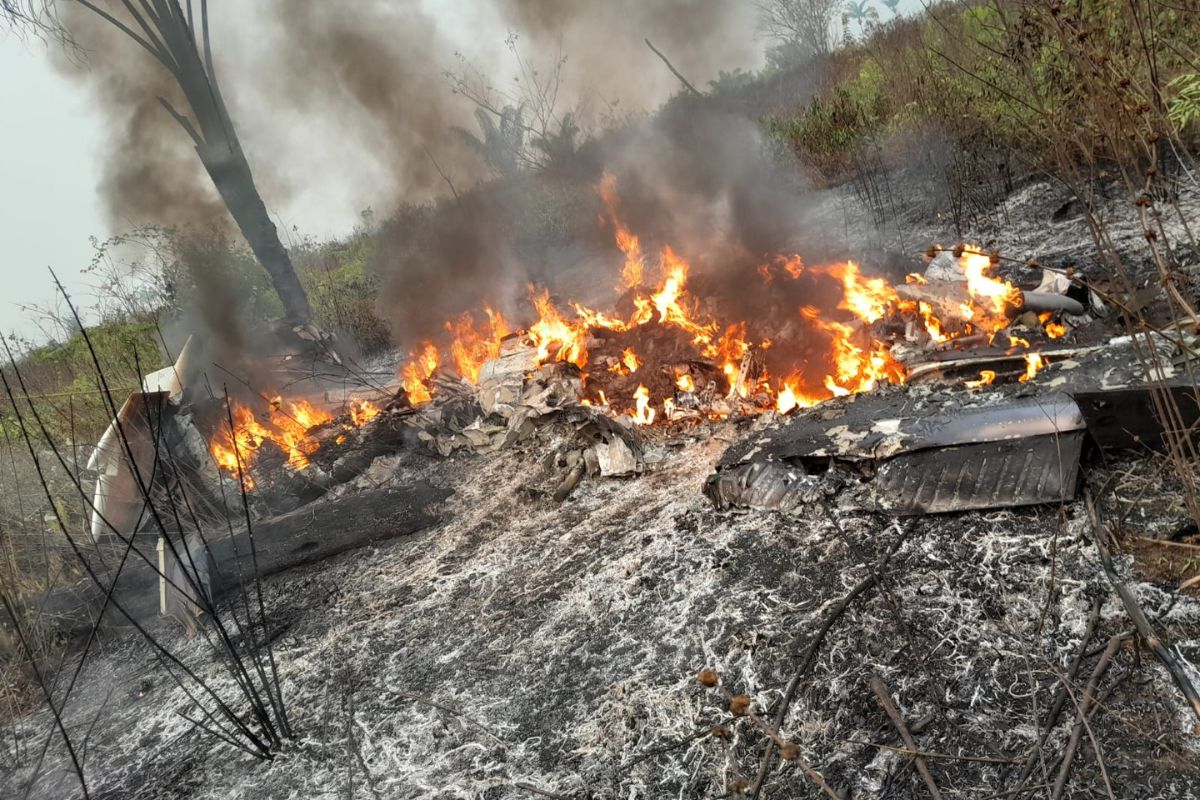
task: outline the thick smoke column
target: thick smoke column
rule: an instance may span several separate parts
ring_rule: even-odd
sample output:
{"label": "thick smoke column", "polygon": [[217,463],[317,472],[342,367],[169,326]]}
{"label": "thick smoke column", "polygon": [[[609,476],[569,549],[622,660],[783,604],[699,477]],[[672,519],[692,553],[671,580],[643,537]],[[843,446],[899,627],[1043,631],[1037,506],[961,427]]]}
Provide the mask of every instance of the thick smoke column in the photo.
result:
{"label": "thick smoke column", "polygon": [[[472,104],[453,93],[443,73],[456,68],[457,52],[501,86],[509,85],[514,64],[502,44],[509,30],[520,35],[523,54],[543,68],[561,51],[566,57],[563,111],[582,95],[594,95],[628,113],[655,107],[680,87],[642,41],[648,36],[700,87],[721,69],[757,63],[760,44],[754,38],[754,7],[740,0],[588,3],[581,0],[485,0],[465,9],[458,3],[367,0],[350,5],[289,0],[269,0],[261,4],[212,3],[210,9],[218,77],[269,207],[288,215],[293,206],[315,226],[329,216],[348,221],[369,204],[385,214],[401,202],[418,201],[446,191],[428,152],[464,187],[483,174],[477,160],[447,134],[452,125],[473,129]],[[61,69],[87,86],[111,132],[102,194],[115,227],[141,223],[208,223],[224,215],[187,139],[156,101],[159,96],[176,99],[169,75],[137,45],[76,3],[63,4],[63,19],[83,47],[83,59],[59,57]]]}
{"label": "thick smoke column", "polygon": [[[529,64],[545,70],[560,53],[566,57],[558,112],[601,105],[621,115],[655,108],[681,87],[642,40],[649,37],[694,84],[702,87],[721,70],[758,62],[754,6],[741,0],[591,3],[580,0],[487,0],[466,11],[457,3],[367,0],[352,5],[270,0],[258,5],[211,4],[217,74],[265,200],[286,231],[297,216],[301,231],[324,235],[344,230],[360,209],[371,206],[386,220],[398,206],[449,193],[434,158],[462,193],[488,174],[478,158],[449,133],[454,126],[476,131],[472,103],[454,94],[444,72],[462,67],[456,53],[500,86],[510,86],[515,63],[503,44],[510,30]],[[115,229],[146,223],[233,228],[186,137],[157,102],[160,95],[177,102],[169,75],[133,42],[76,4],[67,4],[66,21],[86,51],[85,63],[62,64],[91,90],[111,132],[102,194]],[[438,330],[443,320],[484,300],[511,311],[531,278],[544,280],[588,260],[588,254],[556,247],[513,249],[513,217],[522,212],[520,194],[501,187],[472,194],[429,224],[412,224],[423,212],[410,210],[387,226],[377,260],[385,285],[383,308],[401,345]],[[730,117],[690,132],[687,119],[643,122],[593,148],[583,173],[596,180],[611,160],[637,207],[641,196],[647,230],[662,224],[658,209],[687,194],[687,210],[731,211],[737,220],[722,222],[748,231],[763,224],[752,193],[762,188],[761,174],[743,175],[747,146],[757,149],[751,122]],[[221,298],[222,286],[205,284],[206,303],[236,307],[235,298]],[[208,323],[213,332],[229,329],[222,313]],[[672,234],[683,234],[683,216],[671,222]],[[592,260],[612,255],[592,246]],[[684,117],[702,112],[682,103]],[[638,162],[655,163],[652,177]],[[644,173],[642,185],[627,176]],[[596,226],[594,246],[604,233]]]}
{"label": "thick smoke column", "polygon": [[84,83],[107,129],[107,149],[98,155],[102,163],[102,182],[98,189],[113,233],[122,233],[134,226],[144,224],[187,225],[203,226],[227,222],[227,213],[195,153],[190,139],[165,111],[157,98],[169,99],[176,107],[185,108],[181,95],[167,71],[132,40],[82,6],[74,2],[59,4],[62,21],[81,46],[81,53],[52,50],[56,65],[63,73]]}

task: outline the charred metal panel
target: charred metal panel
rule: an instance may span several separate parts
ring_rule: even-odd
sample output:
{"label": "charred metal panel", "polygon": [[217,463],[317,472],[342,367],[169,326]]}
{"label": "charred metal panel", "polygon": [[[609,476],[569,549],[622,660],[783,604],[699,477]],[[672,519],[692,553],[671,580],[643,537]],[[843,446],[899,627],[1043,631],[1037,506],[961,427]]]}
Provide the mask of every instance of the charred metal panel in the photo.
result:
{"label": "charred metal panel", "polygon": [[704,487],[704,492],[718,509],[741,508],[790,511],[800,506],[820,500],[825,494],[821,479],[807,474],[801,469],[786,466],[776,462],[752,462],[738,468],[716,473],[708,478]]}
{"label": "charred metal panel", "polygon": [[[1197,440],[1197,423],[1200,419],[1200,403],[1195,386],[1174,385],[1155,388],[1144,386],[1081,392],[1075,395],[1090,434],[1100,448],[1107,450],[1163,450],[1166,446],[1165,430],[1190,431],[1192,440]],[[1162,403],[1174,404],[1170,414],[1178,416],[1165,426],[1158,410]],[[1160,393],[1157,401],[1154,392]]]}
{"label": "charred metal panel", "polygon": [[877,509],[905,515],[923,514],[1064,502],[1074,499],[1077,487],[1083,432],[1074,432],[1059,436],[1042,436],[902,454],[880,465],[871,486]]}
{"label": "charred metal panel", "polygon": [[917,450],[1072,432],[1085,427],[1077,405],[1069,396],[1059,393],[1017,398],[997,392],[981,401],[961,395],[934,395],[916,400],[908,395],[861,396],[845,403],[839,413],[826,416],[808,414],[732,445],[720,461],[723,467],[746,461],[777,460],[824,457],[858,460],[879,459]]}
{"label": "charred metal panel", "polygon": [[851,484],[838,503],[902,514],[920,514],[1062,502],[1075,496],[1085,424],[1078,405],[1065,393],[1025,396],[999,391],[985,396],[919,392],[889,397],[859,397],[828,413],[812,412],[735,444],[726,452],[718,471],[707,482],[704,490],[717,507],[790,510],[836,490],[826,476],[809,475],[800,465],[815,459],[837,463],[875,462],[873,478],[870,469],[843,470]]}

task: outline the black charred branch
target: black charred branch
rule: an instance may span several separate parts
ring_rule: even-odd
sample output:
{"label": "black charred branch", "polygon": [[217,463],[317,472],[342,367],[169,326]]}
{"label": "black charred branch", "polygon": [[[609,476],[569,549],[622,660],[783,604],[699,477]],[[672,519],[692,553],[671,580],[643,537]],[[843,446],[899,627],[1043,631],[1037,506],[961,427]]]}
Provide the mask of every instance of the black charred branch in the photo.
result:
{"label": "black charred branch", "polygon": [[186,0],[186,11],[177,0],[121,0],[132,25],[89,0],[76,1],[108,22],[150,53],[172,76],[186,100],[191,116],[176,109],[165,97],[157,99],[194,142],[197,154],[231,215],[255,255],[266,270],[284,306],[288,321],[297,325],[311,322],[311,306],[255,183],[219,86],[212,56],[206,0],[199,2],[199,20],[194,19],[192,1]]}

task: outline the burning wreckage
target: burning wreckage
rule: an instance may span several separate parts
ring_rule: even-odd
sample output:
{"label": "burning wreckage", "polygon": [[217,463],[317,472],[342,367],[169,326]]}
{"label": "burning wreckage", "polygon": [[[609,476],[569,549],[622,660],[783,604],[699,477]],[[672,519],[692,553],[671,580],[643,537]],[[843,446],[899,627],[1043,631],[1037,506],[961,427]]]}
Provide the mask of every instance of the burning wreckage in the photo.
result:
{"label": "burning wreckage", "polygon": [[[1186,431],[1198,417],[1190,373],[1170,335],[1067,345],[1068,332],[1105,313],[1103,301],[1067,273],[1046,271],[1038,288],[1027,291],[994,274],[1002,258],[968,245],[928,251],[926,268],[895,285],[882,277],[866,277],[855,262],[811,265],[798,255],[775,255],[738,288],[763,312],[750,320],[724,320],[719,295],[692,291],[689,262],[664,245],[654,266],[617,215],[614,187],[608,180],[601,187],[624,259],[616,307],[604,313],[574,302],[565,313],[546,290],[529,289],[535,319],[520,331],[492,307],[446,322],[443,341],[426,340],[389,379],[359,374],[333,388],[313,382],[288,400],[271,391],[219,399],[187,390],[202,383],[187,346],[173,367],[147,376],[142,391],[130,396],[88,465],[98,473],[92,534],[150,528],[137,475],[152,476],[152,499],[187,485],[198,523],[242,513],[277,520],[323,495],[345,495],[401,449],[422,448],[444,457],[551,441],[559,445],[544,466],[554,477],[553,499],[563,502],[585,477],[622,477],[652,470],[667,457],[673,440],[709,432],[726,421],[751,424],[751,432],[729,448],[703,489],[716,507],[795,511],[816,500],[833,498],[841,507],[908,515],[1062,502],[1075,497],[1086,442],[1113,449],[1160,445],[1165,427]],[[384,534],[362,531],[341,543],[287,542],[287,524],[268,527],[284,539],[268,572],[318,558]],[[204,562],[238,559],[235,531],[224,545],[207,543]],[[1170,392],[1184,416],[1162,422],[1162,392]],[[171,613],[171,595],[159,581],[158,611]],[[158,545],[159,570],[181,569]],[[414,497],[442,499],[428,487],[415,487]],[[1144,381],[1147,362],[1159,376],[1153,388]]]}
{"label": "burning wreckage", "polygon": [[[200,604],[171,586],[201,585],[227,596],[250,574],[269,575],[385,539],[433,531],[415,543],[295,571],[280,595],[330,582],[363,599],[338,607],[337,621],[302,621],[284,668],[300,694],[328,680],[307,670],[350,640],[363,673],[382,678],[371,713],[386,721],[403,703],[390,678],[402,669],[404,692],[451,693],[451,700],[517,740],[590,755],[547,767],[539,748],[503,744],[480,779],[472,747],[422,749],[429,730],[413,733],[406,769],[434,786],[488,780],[513,769],[541,777],[562,796],[576,796],[573,780],[614,782],[618,796],[705,796],[693,748],[724,744],[721,786],[746,786],[725,741],[728,708],[679,692],[681,674],[708,664],[765,701],[795,665],[771,657],[801,629],[821,631],[807,646],[811,657],[834,618],[890,563],[906,577],[853,612],[820,664],[805,656],[809,697],[778,695],[768,711],[830,780],[876,796],[904,754],[845,744],[878,737],[857,693],[864,664],[887,678],[910,713],[914,736],[937,713],[948,723],[921,743],[931,751],[960,748],[1001,758],[1041,748],[1059,718],[1073,715],[1063,688],[1045,725],[1039,698],[1029,710],[1010,691],[1027,676],[1029,647],[1073,660],[1072,676],[1096,638],[1106,579],[1199,715],[1200,701],[1171,647],[1163,645],[1104,554],[1102,575],[1083,536],[1059,542],[1054,515],[962,514],[910,522],[897,517],[1069,502],[1093,464],[1110,452],[1162,448],[1197,425],[1191,331],[1181,328],[1134,336],[1100,334],[1105,305],[1076,280],[1051,272],[1030,292],[1001,276],[1006,261],[970,246],[932,251],[919,273],[869,277],[854,263],[814,264],[792,255],[767,258],[739,283],[734,304],[669,247],[650,260],[632,233],[616,226],[624,258],[618,300],[603,312],[531,288],[532,315],[517,325],[493,308],[457,317],[400,363],[327,382],[264,378],[262,389],[213,397],[191,346],[129,399],[96,451],[95,536],[138,530],[133,541],[153,570],[130,561],[112,593],[134,615],[169,614],[194,627]],[[1009,783],[987,759],[957,764],[956,780],[981,790]],[[85,632],[94,616],[75,610],[105,602],[93,594],[44,604],[60,620]],[[890,623],[899,597],[910,643],[897,648],[864,632]],[[150,507],[188,547],[161,547],[136,488],[149,482]],[[435,712],[406,711],[398,730],[440,723]],[[1189,708],[1163,702],[1161,718],[1194,726]],[[1057,624],[1037,622],[1058,580]],[[1158,595],[1136,587],[1153,619],[1164,619]],[[925,653],[921,675],[907,675],[896,664]],[[437,671],[449,652],[456,653],[452,675]],[[740,741],[743,755],[758,757],[753,738]],[[759,309],[730,321],[723,308]],[[690,744],[669,753],[665,736]],[[291,385],[286,398],[265,387]]]}

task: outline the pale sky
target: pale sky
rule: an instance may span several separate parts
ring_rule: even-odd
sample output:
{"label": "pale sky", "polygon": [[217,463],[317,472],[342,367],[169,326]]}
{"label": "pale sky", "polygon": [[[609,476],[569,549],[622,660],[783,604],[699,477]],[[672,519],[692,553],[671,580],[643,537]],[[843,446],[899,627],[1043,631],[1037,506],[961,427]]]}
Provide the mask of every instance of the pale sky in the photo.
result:
{"label": "pale sky", "polygon": [[[84,93],[49,68],[45,45],[35,40],[23,41],[7,33],[0,33],[0,100],[4,120],[0,125],[0,331],[32,336],[37,332],[21,305],[49,305],[54,296],[49,268],[53,268],[74,295],[90,295],[90,283],[79,271],[89,263],[92,253],[89,236],[107,236],[96,191],[98,180],[96,165],[102,157],[100,127]],[[91,296],[78,298],[90,306]]]}
{"label": "pale sky", "polygon": [[[56,299],[48,269],[53,268],[83,308],[93,305],[93,277],[81,274],[93,255],[91,236],[101,240],[121,231],[109,230],[97,191],[105,153],[103,120],[93,111],[85,88],[51,68],[46,44],[0,31],[0,108],[4,116],[0,128],[0,334],[16,333],[35,339],[42,338],[24,306],[51,306]],[[361,210],[379,201],[370,194],[363,163],[356,164],[332,146],[313,146],[313,138],[320,138],[320,125],[296,126],[297,148],[307,148],[312,159],[326,159],[326,163],[308,173],[326,178],[314,182],[286,208],[274,208],[284,233],[295,224],[302,234],[333,236],[351,228]],[[448,39],[465,51],[502,53],[503,24],[477,8],[458,0],[417,0],[422,7],[436,15]],[[244,36],[253,35],[255,6],[228,6],[225,10],[248,24],[230,28]],[[249,154],[256,148],[254,132],[242,132]],[[902,10],[917,10],[921,0],[901,0]],[[651,75],[672,86],[666,72],[655,70]],[[497,28],[495,37],[486,36],[488,26]]]}

